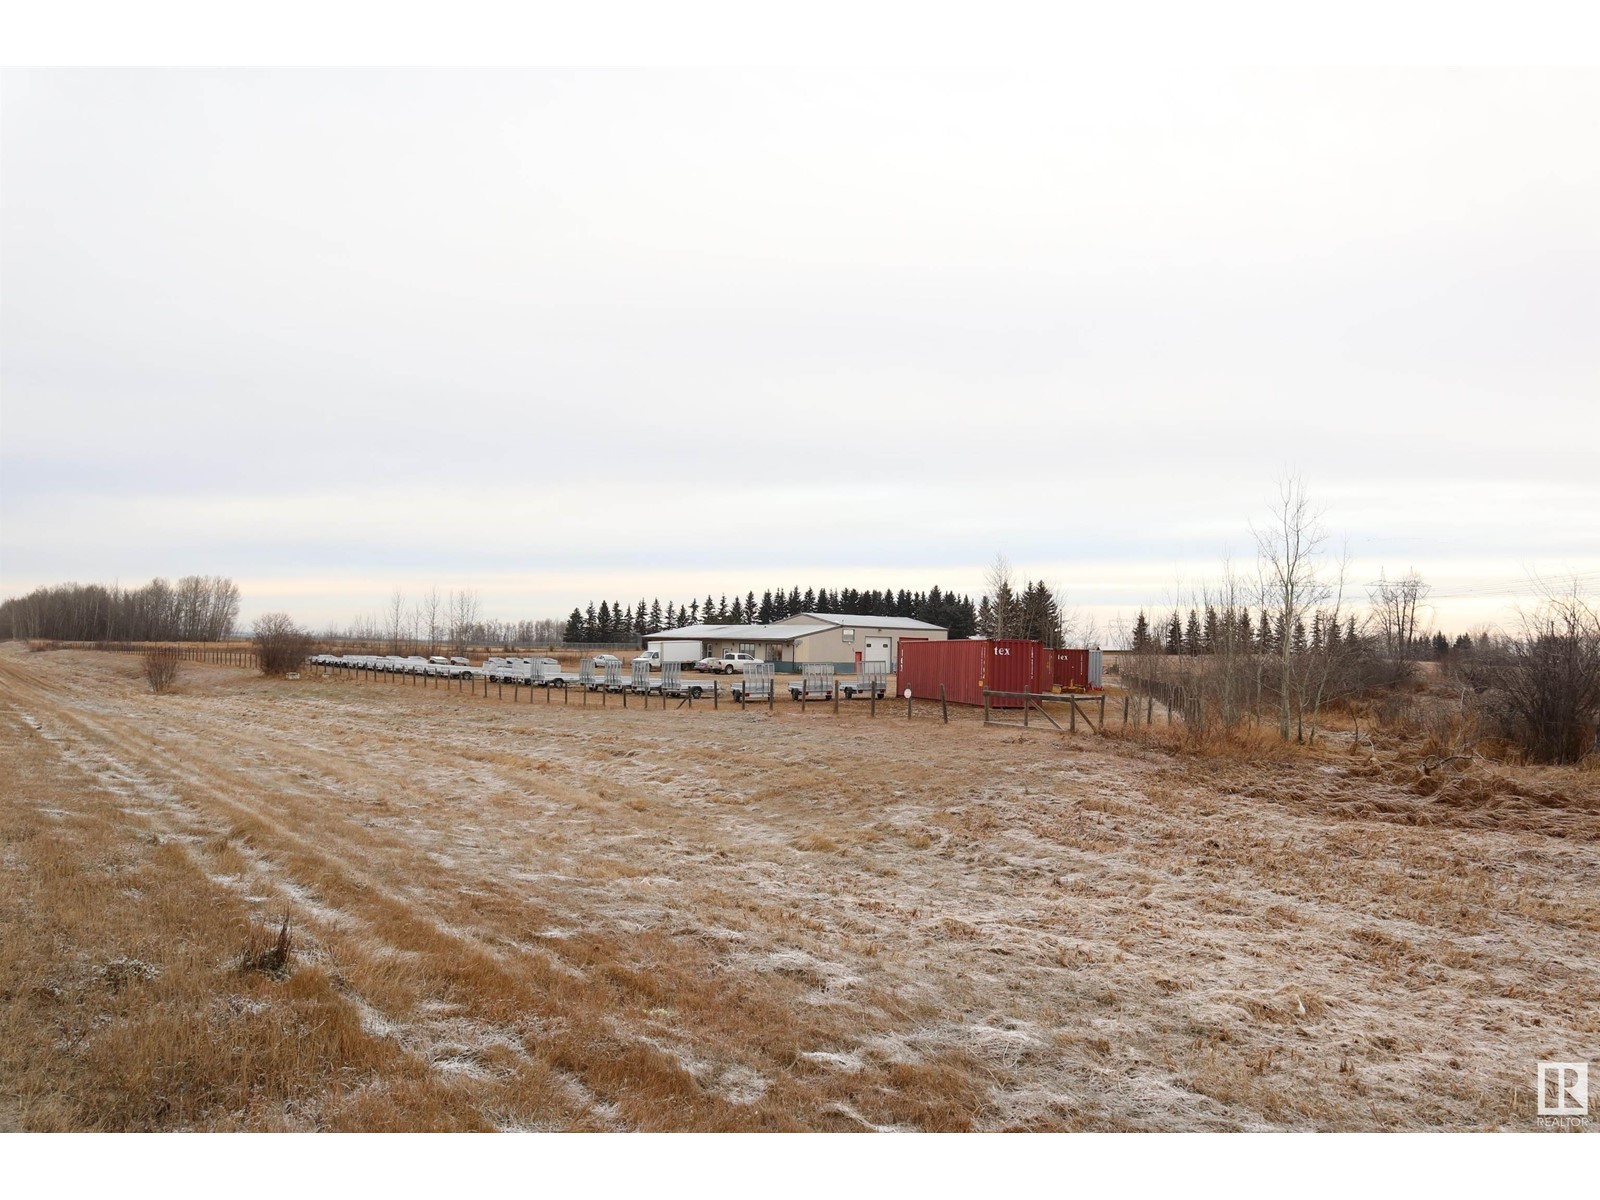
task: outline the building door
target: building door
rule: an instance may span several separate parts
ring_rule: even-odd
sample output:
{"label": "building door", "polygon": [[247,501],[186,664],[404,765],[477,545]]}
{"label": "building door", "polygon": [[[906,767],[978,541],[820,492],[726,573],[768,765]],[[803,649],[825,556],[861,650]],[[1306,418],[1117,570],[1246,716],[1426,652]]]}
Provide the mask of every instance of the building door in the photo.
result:
{"label": "building door", "polygon": [[891,639],[887,637],[866,637],[863,655],[863,662],[880,662],[885,664],[887,670],[893,670],[891,655]]}

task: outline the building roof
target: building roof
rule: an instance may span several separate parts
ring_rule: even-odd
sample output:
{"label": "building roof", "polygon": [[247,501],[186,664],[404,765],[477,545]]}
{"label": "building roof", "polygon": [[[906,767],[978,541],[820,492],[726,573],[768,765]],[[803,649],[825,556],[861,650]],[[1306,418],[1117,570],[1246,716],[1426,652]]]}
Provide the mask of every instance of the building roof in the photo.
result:
{"label": "building roof", "polygon": [[895,616],[886,616],[855,614],[827,614],[808,612],[799,615],[817,620],[829,625],[843,627],[863,626],[871,628],[921,630],[946,630],[946,627],[915,619]]}
{"label": "building roof", "polygon": [[824,631],[827,626],[734,624],[730,625],[711,625],[699,624],[644,634],[645,640],[684,640],[766,642],[790,641]]}

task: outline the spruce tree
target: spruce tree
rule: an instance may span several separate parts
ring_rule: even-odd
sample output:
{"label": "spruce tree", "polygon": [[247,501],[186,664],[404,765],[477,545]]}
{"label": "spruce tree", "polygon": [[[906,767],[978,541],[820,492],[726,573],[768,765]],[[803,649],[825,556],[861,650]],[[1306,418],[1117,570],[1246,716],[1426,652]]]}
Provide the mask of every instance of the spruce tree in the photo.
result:
{"label": "spruce tree", "polygon": [[1131,647],[1134,652],[1144,653],[1149,651],[1151,647],[1151,636],[1148,621],[1143,610],[1139,610],[1132,632],[1132,643]]}
{"label": "spruce tree", "polygon": [[764,592],[757,616],[757,621],[761,624],[770,624],[774,621],[773,593],[769,590]]}
{"label": "spruce tree", "polygon": [[647,628],[649,632],[657,632],[662,629],[663,613],[659,598],[655,598],[652,603],[648,618],[648,624]]}
{"label": "spruce tree", "polygon": [[568,619],[563,635],[565,641],[574,643],[584,641],[583,614],[576,606]]}
{"label": "spruce tree", "polygon": [[1195,610],[1189,609],[1184,634],[1184,650],[1187,655],[1196,656],[1201,652],[1202,633],[1199,620]]}
{"label": "spruce tree", "polygon": [[735,625],[744,624],[744,615],[741,601],[736,596],[730,611],[729,623]]}
{"label": "spruce tree", "polygon": [[1166,636],[1165,653],[1175,655],[1182,653],[1182,624],[1175,609],[1170,617]]}
{"label": "spruce tree", "polygon": [[962,619],[964,632],[962,636],[970,638],[975,634],[977,627],[977,610],[969,596],[963,596],[963,614]]}

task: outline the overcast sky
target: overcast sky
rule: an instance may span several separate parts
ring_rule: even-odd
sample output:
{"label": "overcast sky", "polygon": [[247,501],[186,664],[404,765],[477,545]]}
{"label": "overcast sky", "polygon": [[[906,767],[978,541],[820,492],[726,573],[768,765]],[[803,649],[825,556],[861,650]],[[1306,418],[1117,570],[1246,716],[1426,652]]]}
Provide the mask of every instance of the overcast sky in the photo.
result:
{"label": "overcast sky", "polygon": [[1600,73],[1429,71],[1123,73],[1065,78],[1019,72],[445,71],[78,71],[5,73],[0,170],[0,593],[13,596],[41,583],[221,573],[240,581],[247,616],[280,607],[319,627],[378,610],[391,589],[476,587],[490,616],[558,616],[591,599],[674,599],[776,585],[979,589],[997,550],[1102,622],[1205,582],[1226,554],[1245,567],[1278,476],[1294,468],[1356,559],[1357,582],[1416,566],[1435,586],[1438,621],[1451,630],[1504,617],[1529,573],[1600,580]]}

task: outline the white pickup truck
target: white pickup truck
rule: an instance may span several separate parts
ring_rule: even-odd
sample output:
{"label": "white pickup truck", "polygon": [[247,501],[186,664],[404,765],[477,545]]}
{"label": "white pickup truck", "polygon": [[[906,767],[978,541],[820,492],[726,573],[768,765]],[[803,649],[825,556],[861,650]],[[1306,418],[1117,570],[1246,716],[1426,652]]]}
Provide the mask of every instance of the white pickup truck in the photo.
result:
{"label": "white pickup truck", "polygon": [[719,657],[701,659],[696,665],[696,670],[731,675],[743,671],[744,667],[759,662],[754,656],[747,653],[728,651]]}

